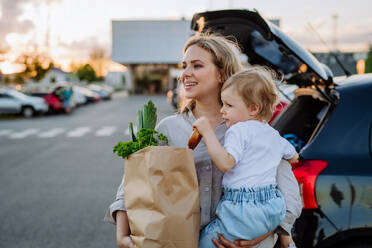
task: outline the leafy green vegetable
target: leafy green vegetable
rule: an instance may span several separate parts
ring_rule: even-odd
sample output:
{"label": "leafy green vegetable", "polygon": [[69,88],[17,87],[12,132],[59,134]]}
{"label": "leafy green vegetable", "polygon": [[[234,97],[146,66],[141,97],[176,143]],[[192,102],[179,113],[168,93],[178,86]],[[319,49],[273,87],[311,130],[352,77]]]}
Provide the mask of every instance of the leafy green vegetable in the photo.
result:
{"label": "leafy green vegetable", "polygon": [[134,134],[133,127],[133,123],[129,121],[129,132],[131,137],[131,141],[125,142],[119,142],[114,146],[113,151],[115,153],[119,156],[125,159],[131,154],[146,147],[151,146],[155,146],[159,145],[159,142],[164,143],[168,143],[168,140],[166,136],[162,134],[153,129],[155,129],[157,119],[156,108],[152,101],[150,100],[147,105],[145,104],[142,109],[137,112],[138,127],[137,138]]}
{"label": "leafy green vegetable", "polygon": [[129,131],[131,138],[132,141],[137,141],[136,137],[134,133],[133,122],[129,122]]}
{"label": "leafy green vegetable", "polygon": [[140,130],[144,127],[143,124],[143,111],[141,108],[139,111],[138,109],[137,116],[137,126],[138,130]]}
{"label": "leafy green vegetable", "polygon": [[156,107],[155,106],[151,100],[149,100],[148,104],[143,106],[143,128],[154,129],[155,129],[157,117],[156,111]]}

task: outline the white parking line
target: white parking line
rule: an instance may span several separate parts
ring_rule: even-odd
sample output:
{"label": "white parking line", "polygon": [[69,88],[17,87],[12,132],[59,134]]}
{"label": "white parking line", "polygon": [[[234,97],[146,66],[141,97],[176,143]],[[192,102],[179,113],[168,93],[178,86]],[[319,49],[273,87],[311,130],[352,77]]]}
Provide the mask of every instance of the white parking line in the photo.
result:
{"label": "white parking line", "polygon": [[51,138],[57,136],[59,134],[63,133],[65,130],[62,128],[55,128],[51,129],[45,132],[39,134],[38,137],[43,138]]}
{"label": "white parking line", "polygon": [[110,136],[115,132],[117,128],[113,126],[107,126],[103,127],[94,134],[97,136]]}
{"label": "white parking line", "polygon": [[11,133],[13,131],[10,129],[2,129],[4,130],[0,130],[0,136],[5,136]]}
{"label": "white parking line", "polygon": [[91,131],[91,128],[89,127],[80,127],[78,128],[77,128],[67,133],[67,137],[79,137],[83,136]]}
{"label": "white parking line", "polygon": [[31,135],[35,134],[40,130],[38,129],[34,129],[30,128],[32,129],[26,129],[20,132],[11,134],[9,137],[9,138],[14,139],[21,139]]}

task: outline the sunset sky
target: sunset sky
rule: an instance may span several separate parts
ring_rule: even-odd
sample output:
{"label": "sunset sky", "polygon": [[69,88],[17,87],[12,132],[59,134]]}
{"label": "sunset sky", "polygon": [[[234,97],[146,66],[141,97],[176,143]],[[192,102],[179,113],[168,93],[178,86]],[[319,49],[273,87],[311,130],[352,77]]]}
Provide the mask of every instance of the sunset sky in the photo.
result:
{"label": "sunset sky", "polygon": [[[47,45],[49,40],[49,55],[61,66],[67,69],[71,60],[86,60],[90,51],[95,47],[103,47],[109,56],[111,49],[111,20],[124,19],[179,19],[183,17],[190,19],[194,13],[207,10],[235,8],[257,9],[265,18],[280,18],[282,29],[301,44],[312,51],[325,51],[326,47],[320,42],[318,36],[309,28],[309,23],[316,29],[320,35],[331,47],[334,34],[334,20],[333,15],[338,14],[337,29],[338,48],[345,51],[367,51],[372,40],[372,0],[366,0],[275,0],[186,0],[182,1],[174,0],[137,0],[133,1],[121,0],[0,0],[0,49],[7,52],[0,59],[0,63],[6,63],[8,70],[12,69],[10,65],[21,52],[33,50],[36,46],[39,51],[47,51]],[[3,64],[2,71],[6,72]]]}

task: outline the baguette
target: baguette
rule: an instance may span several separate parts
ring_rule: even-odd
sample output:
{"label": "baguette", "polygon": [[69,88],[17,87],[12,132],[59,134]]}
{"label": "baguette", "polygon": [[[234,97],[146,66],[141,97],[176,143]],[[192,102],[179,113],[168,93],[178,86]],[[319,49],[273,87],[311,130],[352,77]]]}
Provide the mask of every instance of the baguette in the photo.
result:
{"label": "baguette", "polygon": [[201,140],[202,139],[202,135],[200,134],[196,128],[193,128],[193,132],[191,136],[188,141],[188,147],[193,150],[194,150]]}

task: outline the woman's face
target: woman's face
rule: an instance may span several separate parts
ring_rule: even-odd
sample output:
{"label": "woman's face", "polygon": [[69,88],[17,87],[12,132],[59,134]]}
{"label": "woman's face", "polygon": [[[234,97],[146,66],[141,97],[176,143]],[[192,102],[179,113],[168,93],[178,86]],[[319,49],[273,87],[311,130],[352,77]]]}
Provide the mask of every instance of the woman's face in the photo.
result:
{"label": "woman's face", "polygon": [[204,49],[203,49],[196,45],[191,45],[186,51],[183,57],[182,66],[184,70],[181,76],[182,85],[183,83],[184,94],[186,98],[200,100],[206,97],[219,97],[220,88],[221,76],[216,66],[213,62],[213,57],[211,53]]}

